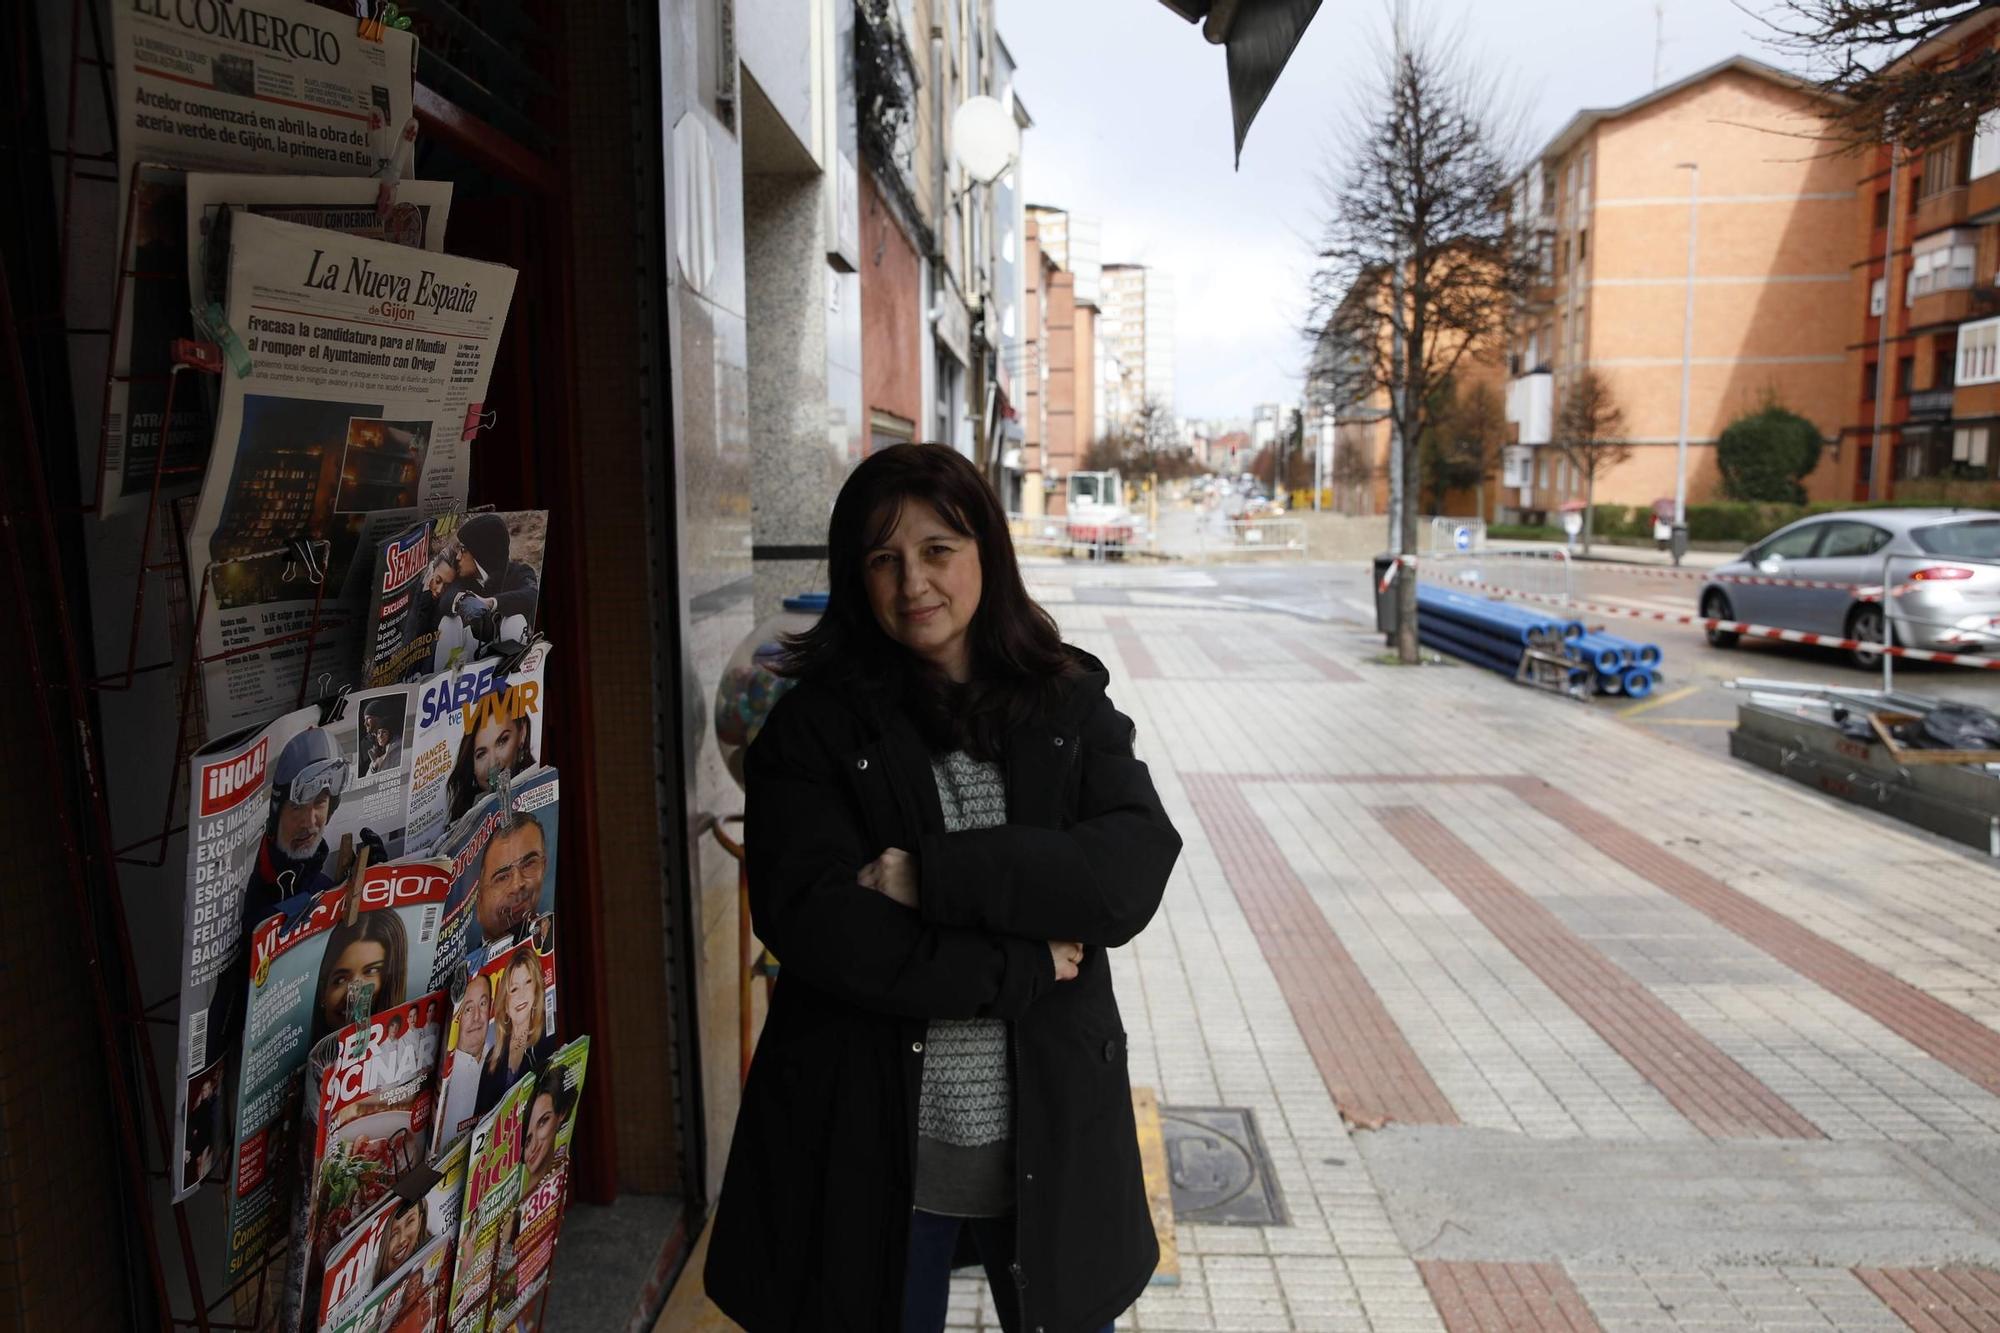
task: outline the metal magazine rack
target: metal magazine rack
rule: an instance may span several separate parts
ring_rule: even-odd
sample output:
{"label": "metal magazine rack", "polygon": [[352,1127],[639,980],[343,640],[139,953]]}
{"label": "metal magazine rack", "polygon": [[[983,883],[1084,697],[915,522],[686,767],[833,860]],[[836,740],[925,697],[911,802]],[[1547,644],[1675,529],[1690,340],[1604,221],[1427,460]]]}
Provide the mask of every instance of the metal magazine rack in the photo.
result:
{"label": "metal magazine rack", "polygon": [[[167,1203],[176,1161],[171,1093],[163,1078],[156,1029],[175,1030],[178,989],[145,994],[121,877],[127,870],[166,868],[187,825],[184,792],[189,757],[207,739],[200,682],[205,666],[304,642],[295,708],[309,702],[316,645],[343,622],[318,578],[306,623],[251,642],[204,651],[199,631],[212,584],[209,563],[187,549],[190,511],[183,490],[206,469],[205,461],[173,461],[169,446],[176,396],[193,391],[201,376],[231,373],[216,346],[188,337],[172,340],[164,371],[135,374],[116,363],[135,285],[176,280],[181,275],[133,263],[134,180],[126,191],[112,307],[104,323],[73,319],[70,289],[81,192],[120,186],[115,145],[83,143],[84,98],[102,98],[104,127],[116,125],[111,65],[98,5],[75,0],[70,6],[66,124],[48,127],[43,157],[41,119],[24,92],[10,105],[11,133],[24,170],[48,170],[49,157],[61,162],[59,263],[51,294],[20,302],[8,267],[0,267],[0,380],[9,398],[1,412],[16,434],[0,458],[0,542],[13,587],[20,656],[40,726],[33,740],[52,779],[48,808],[63,867],[62,893],[73,916],[114,1127],[129,1261],[143,1304],[132,1311],[163,1329],[256,1330],[271,1327],[279,1305],[288,1249],[282,1237],[219,1284],[214,1278],[211,1206]],[[115,635],[93,632],[81,572],[73,567],[80,526],[103,514],[114,387],[164,383],[165,399],[134,548],[116,553],[131,560],[131,612],[115,664],[95,665],[94,643],[112,644]],[[171,761],[141,811],[120,810],[140,836],[119,838],[106,778],[105,702],[170,679],[175,710]],[[79,340],[101,340],[105,348],[95,464],[87,498],[72,493],[61,471],[72,463],[59,449],[68,399],[40,391],[31,340],[51,340],[67,351]],[[167,649],[144,662],[148,603],[165,599]],[[302,534],[284,550],[308,565],[318,537]],[[539,1328],[550,1290],[548,1285],[519,1327]],[[11,16],[27,32],[31,4]],[[228,1169],[227,1154],[208,1179],[212,1187]]]}

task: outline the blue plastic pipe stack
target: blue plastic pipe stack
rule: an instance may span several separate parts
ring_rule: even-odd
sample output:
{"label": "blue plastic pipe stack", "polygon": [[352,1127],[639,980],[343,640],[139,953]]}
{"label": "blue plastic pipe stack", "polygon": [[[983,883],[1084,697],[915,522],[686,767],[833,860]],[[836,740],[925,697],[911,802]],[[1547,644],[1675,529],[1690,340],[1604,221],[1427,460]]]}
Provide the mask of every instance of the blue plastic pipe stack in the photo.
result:
{"label": "blue plastic pipe stack", "polygon": [[1418,593],[1418,639],[1427,646],[1513,677],[1517,675],[1523,653],[1530,645],[1561,652],[1572,661],[1571,680],[1585,679],[1594,692],[1643,699],[1658,685],[1661,654],[1657,645],[1637,642],[1604,632],[1587,630],[1581,622],[1468,593],[1419,584]]}

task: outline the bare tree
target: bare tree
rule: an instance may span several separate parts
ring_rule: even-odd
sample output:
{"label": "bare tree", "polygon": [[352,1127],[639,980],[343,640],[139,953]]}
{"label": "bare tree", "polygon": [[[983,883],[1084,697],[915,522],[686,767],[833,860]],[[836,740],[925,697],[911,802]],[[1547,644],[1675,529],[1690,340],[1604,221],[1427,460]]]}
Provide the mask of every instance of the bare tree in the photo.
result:
{"label": "bare tree", "polygon": [[1477,380],[1461,392],[1455,383],[1448,382],[1441,394],[1435,422],[1421,444],[1424,480],[1433,489],[1432,512],[1442,514],[1445,492],[1464,489],[1474,491],[1476,517],[1485,518],[1485,486],[1497,469],[1506,438],[1504,400],[1486,380]]}
{"label": "bare tree", "polygon": [[1574,374],[1563,391],[1553,426],[1551,442],[1569,459],[1585,481],[1585,510],[1582,536],[1584,555],[1590,554],[1594,523],[1594,484],[1600,473],[1629,459],[1633,446],[1623,437],[1624,425],[1623,411],[1596,370],[1586,367]]}
{"label": "bare tree", "polygon": [[[1501,353],[1514,302],[1525,293],[1533,266],[1509,229],[1505,203],[1512,179],[1492,84],[1475,73],[1453,45],[1428,33],[1383,59],[1363,115],[1342,143],[1346,164],[1325,185],[1327,215],[1313,280],[1308,383],[1313,406],[1355,404],[1386,394],[1402,456],[1401,555],[1414,553],[1419,478],[1418,447],[1432,421],[1434,390],[1466,362]],[[1414,578],[1398,585],[1398,657],[1405,662],[1418,661]]]}
{"label": "bare tree", "polygon": [[1986,48],[1964,58],[1950,51],[1937,61],[1900,63],[1902,57],[1963,21],[2000,8],[2000,0],[1783,0],[1762,16],[1771,30],[1770,45],[1793,62],[1813,71],[1819,87],[1835,99],[1825,109],[1832,137],[1856,147],[1894,142],[1907,150],[1922,151],[1970,131],[1983,111],[2000,105],[2000,54]]}
{"label": "bare tree", "polygon": [[1376,471],[1374,463],[1362,441],[1351,436],[1336,440],[1331,469],[1331,480],[1336,490],[1339,506],[1344,513],[1357,514],[1365,511],[1367,490],[1375,480]]}

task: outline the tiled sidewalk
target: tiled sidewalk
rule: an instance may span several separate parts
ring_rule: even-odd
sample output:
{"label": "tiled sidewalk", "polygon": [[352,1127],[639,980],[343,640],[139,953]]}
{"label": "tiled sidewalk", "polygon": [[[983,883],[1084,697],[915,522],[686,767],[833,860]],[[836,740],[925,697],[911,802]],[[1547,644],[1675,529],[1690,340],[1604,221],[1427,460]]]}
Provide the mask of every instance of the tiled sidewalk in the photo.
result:
{"label": "tiled sidewalk", "polygon": [[[1376,664],[1379,636],[1136,592],[1112,606],[1073,593],[1068,572],[1031,571],[1068,637],[1102,656],[1187,846],[1158,918],[1113,960],[1138,1083],[1154,1086],[1163,1105],[1251,1107],[1271,1153],[1289,1227],[1180,1226],[1181,1283],[1152,1290],[1119,1325],[1136,1329],[2000,1329],[2000,1212],[1983,1204],[2000,1174],[2000,875],[1966,855],[1888,828],[1754,771],[1659,742],[1591,707],[1540,696],[1465,666],[1405,670]],[[979,1280],[958,1281],[953,1325],[996,1328]],[[1506,1171],[1526,1171],[1535,1199],[1510,1216]],[[1392,1151],[1419,1134],[1468,1151]],[[1528,1214],[1572,1207],[1556,1228]]]}

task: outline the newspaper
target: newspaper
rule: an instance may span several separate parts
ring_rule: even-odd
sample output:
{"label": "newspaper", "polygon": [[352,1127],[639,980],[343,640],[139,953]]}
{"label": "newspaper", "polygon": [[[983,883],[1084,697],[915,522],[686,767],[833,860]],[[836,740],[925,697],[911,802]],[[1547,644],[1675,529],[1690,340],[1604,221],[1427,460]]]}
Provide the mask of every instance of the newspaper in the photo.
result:
{"label": "newspaper", "polygon": [[434,862],[394,862],[369,866],[361,875],[354,924],[346,923],[347,889],[324,890],[310,908],[290,918],[279,912],[260,922],[251,934],[247,1015],[238,1082],[238,1122],[229,1212],[230,1272],[237,1272],[261,1254],[287,1226],[297,1152],[287,1139],[300,1120],[300,1100],[309,1053],[323,1038],[348,1026],[349,985],[361,979],[373,983],[372,1013],[380,1014],[400,1007],[428,982],[451,881],[447,870]]}
{"label": "newspaper", "polygon": [[[361,177],[408,174],[413,152],[412,86],[417,47],[410,33],[388,28],[364,38],[356,21],[301,0],[136,1],[111,5],[121,192],[118,236],[126,235],[128,198],[134,208],[128,272],[146,277],[120,276],[126,315],[112,357],[106,464],[99,486],[106,513],[128,508],[148,495],[158,450],[166,384],[143,377],[165,373],[169,340],[188,328],[189,295],[179,276],[186,266],[185,206],[180,171],[188,168]],[[199,466],[208,446],[197,395],[178,393],[166,465]]]}
{"label": "newspaper", "polygon": [[500,1235],[518,1207],[525,1116],[536,1086],[533,1079],[522,1079],[480,1120],[469,1140],[467,1187],[461,1214],[448,1311],[448,1327],[452,1333],[485,1333],[498,1256]]}
{"label": "newspaper", "polygon": [[427,1314],[441,1316],[449,1282],[449,1256],[456,1237],[466,1175],[467,1142],[463,1140],[434,1169],[425,1188],[419,1179],[385,1197],[351,1235],[328,1251],[318,1326],[322,1331],[361,1327],[353,1321],[362,1320],[370,1330],[394,1328],[429,1301]]}
{"label": "newspaper", "polygon": [[463,818],[495,785],[499,773],[512,782],[536,767],[547,743],[547,663],[552,647],[544,642],[535,644],[505,673],[501,660],[485,659],[447,670],[418,687],[406,840],[409,848],[431,855],[440,846],[451,823]]}
{"label": "newspaper", "polygon": [[453,187],[448,181],[404,181],[397,186],[392,204],[385,210],[378,207],[378,181],[366,178],[331,176],[258,175],[191,171],[185,174],[187,292],[191,308],[201,310],[226,298],[229,220],[238,211],[432,252],[442,252]]}
{"label": "newspaper", "polygon": [[[184,1156],[228,1141],[220,1135],[207,1139],[217,1109],[201,1097],[208,1078],[241,1029],[245,993],[245,931],[285,906],[295,907],[344,881],[364,844],[383,862],[399,854],[406,805],[385,818],[382,793],[407,789],[408,758],[397,767],[377,766],[358,779],[362,709],[354,706],[322,727],[320,708],[309,707],[213,742],[190,758],[188,864],[184,904],[177,1048],[175,1142],[182,1144]],[[176,1182],[176,1202],[197,1189],[200,1177],[184,1172]],[[191,1101],[208,1109],[191,1119],[187,1110]],[[371,828],[370,818],[381,818],[387,828]],[[405,713],[405,735],[413,725]]]}
{"label": "newspaper", "polygon": [[[532,925],[528,939],[488,950],[454,1009],[439,1074],[439,1093],[431,1143],[432,1158],[440,1157],[465,1136],[516,1078],[540,1067],[555,1051],[556,1007],[553,917],[542,917]],[[522,1033],[519,1061],[509,1061],[509,1048],[514,1032]]]}
{"label": "newspaper", "polygon": [[507,786],[511,801],[489,795],[448,832],[440,854],[453,873],[453,887],[447,905],[432,978],[432,989],[445,989],[462,961],[470,965],[537,927],[554,911],[558,867],[559,781],[557,769],[534,768]]}
{"label": "newspaper", "polygon": [[528,643],[536,621],[541,563],[547,525],[546,510],[511,513],[445,514],[418,523],[382,543],[376,558],[365,625],[367,663],[362,679],[374,686],[413,680]]}
{"label": "newspaper", "polygon": [[503,1239],[494,1292],[494,1328],[504,1328],[525,1311],[545,1287],[567,1198],[571,1146],[589,1051],[588,1036],[572,1040],[553,1056],[539,1078],[526,1114],[519,1205],[511,1230],[511,1243]]}
{"label": "newspaper", "polygon": [[[191,559],[210,571],[198,641],[205,654],[231,653],[204,663],[204,698],[211,727],[223,729],[276,712],[301,689],[310,645],[313,672],[328,689],[349,685],[360,671],[360,628],[374,553],[382,541],[420,516],[463,508],[470,461],[465,422],[482,405],[515,283],[514,270],[243,213],[232,218],[229,246],[228,318],[254,362],[249,374],[224,373],[214,446],[191,533]],[[336,612],[335,622],[314,639],[258,649],[265,640],[309,629],[321,598],[321,614]]]}
{"label": "newspaper", "polygon": [[377,1203],[413,1173],[425,1172],[426,1151],[435,1094],[437,1061],[449,1009],[445,995],[433,992],[376,1013],[366,1025],[353,1024],[335,1035],[341,1053],[320,1082],[318,1127],[311,1175],[306,1246],[291,1255],[292,1272],[304,1271],[303,1296],[298,1308],[288,1310],[284,1328],[302,1328],[298,1310],[318,1311],[322,1268],[331,1249],[363,1223]]}

